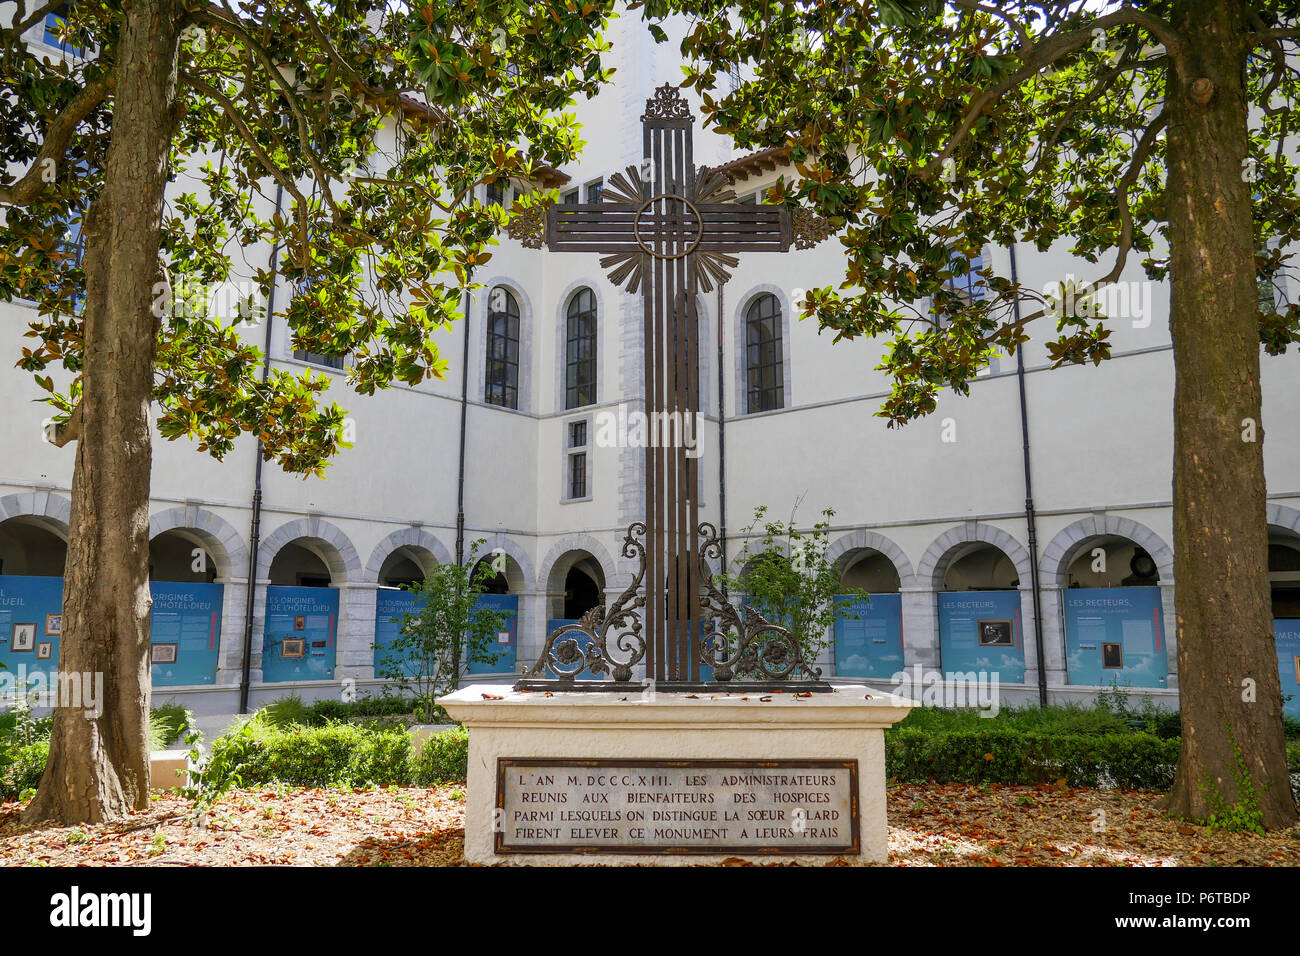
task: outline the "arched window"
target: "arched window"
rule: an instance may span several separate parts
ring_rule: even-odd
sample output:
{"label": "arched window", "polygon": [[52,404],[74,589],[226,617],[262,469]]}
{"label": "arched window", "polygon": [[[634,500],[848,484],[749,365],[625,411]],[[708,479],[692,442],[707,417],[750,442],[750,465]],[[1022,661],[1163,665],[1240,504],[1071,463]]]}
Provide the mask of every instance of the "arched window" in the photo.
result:
{"label": "arched window", "polygon": [[746,317],[747,379],[747,411],[751,413],[784,408],[784,377],[781,305],[773,294],[762,294],[749,306]]}
{"label": "arched window", "polygon": [[518,410],[520,310],[516,299],[508,289],[498,285],[490,293],[488,303],[485,382],[485,403]]}
{"label": "arched window", "polygon": [[594,293],[590,289],[584,288],[577,291],[570,299],[567,310],[566,352],[566,390],[565,409],[572,409],[594,404],[596,400],[597,366],[596,361],[597,312]]}

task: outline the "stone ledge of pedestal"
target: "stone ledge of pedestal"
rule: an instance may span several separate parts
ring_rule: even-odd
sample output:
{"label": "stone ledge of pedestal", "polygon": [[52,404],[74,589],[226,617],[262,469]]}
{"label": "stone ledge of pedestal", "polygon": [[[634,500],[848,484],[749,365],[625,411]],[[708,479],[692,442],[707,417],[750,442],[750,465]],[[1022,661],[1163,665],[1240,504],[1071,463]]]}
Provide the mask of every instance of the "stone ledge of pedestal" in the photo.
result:
{"label": "stone ledge of pedestal", "polygon": [[[801,699],[790,694],[713,696],[658,692],[652,700],[640,700],[632,691],[624,702],[617,693],[521,693],[496,685],[475,685],[438,700],[448,713],[468,726],[470,747],[465,829],[465,856],[470,863],[538,866],[647,864],[680,866],[717,864],[727,859],[820,865],[839,859],[854,865],[887,860],[884,729],[906,716],[913,702],[855,685]],[[734,760],[856,760],[858,765],[859,854],[728,852],[717,853],[638,853],[620,852],[496,853],[493,829],[498,761],[500,757],[557,759]]]}

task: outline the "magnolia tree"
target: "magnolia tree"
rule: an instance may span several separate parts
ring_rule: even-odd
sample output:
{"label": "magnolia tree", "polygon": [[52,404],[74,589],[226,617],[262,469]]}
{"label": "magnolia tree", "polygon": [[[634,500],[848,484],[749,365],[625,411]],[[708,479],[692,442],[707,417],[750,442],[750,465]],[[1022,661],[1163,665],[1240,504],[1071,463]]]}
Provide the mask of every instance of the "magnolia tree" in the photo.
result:
{"label": "magnolia tree", "polygon": [[463,564],[447,563],[436,566],[422,581],[407,588],[413,593],[415,608],[391,620],[399,626],[396,638],[384,645],[374,645],[385,652],[375,675],[390,679],[414,697],[416,719],[427,720],[443,717],[436,698],[455,689],[471,664],[493,664],[498,660],[497,637],[509,628],[514,612],[489,606],[480,600],[500,570],[495,561],[477,560],[483,540],[472,542],[469,555]]}
{"label": "magnolia tree", "polygon": [[[249,326],[281,276],[298,292],[277,304],[295,349],[351,358],[347,382],[362,394],[445,374],[434,335],[460,317],[457,306],[508,214],[474,200],[475,186],[570,160],[581,145],[565,105],[603,82],[601,33],[611,5],[501,0],[452,4],[307,0],[85,0],[63,3],[4,0],[0,4],[0,213],[0,299],[35,299],[40,311],[20,360],[56,410],[47,438],[76,446],[60,669],[106,675],[104,714],[94,720],[69,707],[56,712],[49,763],[27,818],[68,823],[101,820],[148,806],[148,508],[153,428],[170,440],[185,435],[218,459],[245,433],[287,471],[316,475],[344,443],[344,413],[324,399],[325,377],[268,369]],[[205,290],[243,275],[251,280],[234,315],[220,316]],[[27,41],[56,9],[66,56],[42,52]],[[272,261],[245,263],[244,253],[274,247]],[[512,214],[535,213],[540,197],[524,197]],[[69,229],[83,241],[84,258],[67,242]]]}
{"label": "magnolia tree", "polygon": [[[1273,290],[1300,230],[1292,133],[1300,74],[1294,69],[1300,3],[1232,0],[1154,0],[1150,2],[984,2],[980,0],[872,0],[787,4],[736,0],[722,17],[712,2],[654,0],[641,6],[651,20],[672,10],[695,18],[682,45],[690,64],[685,82],[702,96],[704,120],[746,148],[788,147],[799,178],[777,185],[769,199],[807,205],[841,229],[847,272],[842,286],[809,291],[804,312],[838,338],[889,337],[883,363],[895,384],[880,413],[894,426],[934,411],[940,388],[962,392],[996,349],[1015,351],[1034,332],[1045,339],[1055,365],[1103,361],[1111,352],[1099,292],[1140,266],[1150,280],[1168,280],[1175,374],[1173,496],[1179,682],[1185,733],[1169,811],[1202,820],[1224,804],[1254,815],[1267,827],[1285,827],[1296,820],[1287,771],[1267,577],[1260,352],[1281,353],[1300,337],[1300,307],[1277,304]],[[982,247],[1020,243],[1065,250],[1096,268],[1081,284],[1046,295],[984,265],[971,288],[959,288]]]}
{"label": "magnolia tree", "polygon": [[830,524],[834,511],[828,508],[821,513],[821,520],[804,532],[795,523],[796,504],[788,521],[769,518],[767,506],[756,506],[751,524],[740,531],[745,543],[736,560],[740,570],[735,576],[719,574],[718,581],[773,622],[788,627],[809,662],[816,660],[829,644],[831,630],[838,619],[857,619],[854,603],[869,597],[864,590],[842,586],[842,568],[828,557]]}

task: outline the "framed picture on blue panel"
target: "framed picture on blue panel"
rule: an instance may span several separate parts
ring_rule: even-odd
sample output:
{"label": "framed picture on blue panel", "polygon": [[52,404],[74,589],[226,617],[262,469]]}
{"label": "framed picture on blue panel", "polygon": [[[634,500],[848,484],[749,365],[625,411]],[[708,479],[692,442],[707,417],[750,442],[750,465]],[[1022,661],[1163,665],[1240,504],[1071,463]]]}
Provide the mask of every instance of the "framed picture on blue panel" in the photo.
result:
{"label": "framed picture on blue panel", "polygon": [[30,652],[35,650],[37,625],[34,621],[30,623],[14,623],[12,631],[11,652]]}
{"label": "framed picture on blue panel", "polygon": [[1015,645],[1013,626],[1012,620],[979,620],[977,624],[979,637],[978,642],[980,646],[1001,646],[1010,647]]}
{"label": "framed picture on blue panel", "polygon": [[52,659],[52,642],[40,642],[37,647],[37,659],[42,660],[47,660]]}
{"label": "framed picture on blue panel", "polygon": [[45,634],[48,636],[57,636],[61,635],[62,625],[62,613],[48,614],[46,618]]}
{"label": "framed picture on blue panel", "polygon": [[1300,684],[1300,656],[1294,657],[1294,662],[1296,678],[1297,683]]}
{"label": "framed picture on blue panel", "polygon": [[1123,659],[1122,644],[1118,643],[1102,643],[1102,664],[1103,668],[1112,669],[1123,669]]}
{"label": "framed picture on blue panel", "polygon": [[178,648],[178,643],[156,643],[151,645],[151,663],[158,664],[171,664],[177,662]]}
{"label": "framed picture on blue panel", "polygon": [[284,638],[281,643],[281,658],[303,658],[305,651],[305,640],[298,638]]}

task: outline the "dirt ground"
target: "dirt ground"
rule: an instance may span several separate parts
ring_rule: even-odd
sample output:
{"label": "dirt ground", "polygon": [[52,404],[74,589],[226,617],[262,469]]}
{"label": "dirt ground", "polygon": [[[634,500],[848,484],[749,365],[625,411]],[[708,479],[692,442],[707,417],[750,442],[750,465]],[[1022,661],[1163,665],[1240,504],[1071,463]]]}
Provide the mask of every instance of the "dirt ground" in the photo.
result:
{"label": "dirt ground", "polygon": [[[157,792],[151,809],[112,825],[35,829],[21,826],[19,804],[0,806],[0,866],[175,866],[307,865],[328,866],[463,866],[463,790],[447,787],[354,791],[262,789],[229,794],[204,821],[193,818],[187,801]],[[1300,865],[1300,827],[1266,836],[1218,832],[1164,818],[1157,809],[1158,793],[1027,787],[895,786],[889,790],[889,866],[1041,866]]]}

